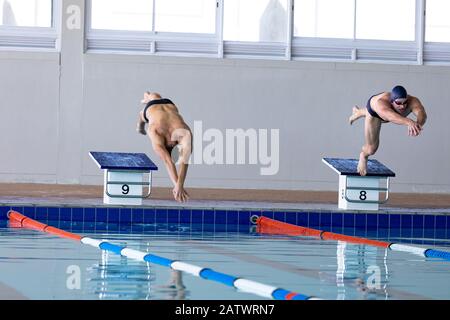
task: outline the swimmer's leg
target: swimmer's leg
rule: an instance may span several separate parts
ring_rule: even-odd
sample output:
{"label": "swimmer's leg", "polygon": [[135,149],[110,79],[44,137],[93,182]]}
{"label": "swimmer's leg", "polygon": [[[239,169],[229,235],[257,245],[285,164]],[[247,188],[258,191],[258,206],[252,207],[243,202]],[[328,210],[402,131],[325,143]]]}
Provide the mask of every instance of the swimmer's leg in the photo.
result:
{"label": "swimmer's leg", "polygon": [[368,157],[376,153],[379,146],[379,141],[381,126],[381,120],[372,116],[370,114],[365,117],[365,143],[360,154],[357,169],[358,173],[362,176],[365,176],[367,173],[367,167]]}
{"label": "swimmer's leg", "polygon": [[351,126],[352,125],[354,121],[358,120],[359,118],[364,117],[366,116],[367,110],[366,108],[359,108],[358,106],[354,106],[352,109],[352,114],[349,118],[349,122]]}

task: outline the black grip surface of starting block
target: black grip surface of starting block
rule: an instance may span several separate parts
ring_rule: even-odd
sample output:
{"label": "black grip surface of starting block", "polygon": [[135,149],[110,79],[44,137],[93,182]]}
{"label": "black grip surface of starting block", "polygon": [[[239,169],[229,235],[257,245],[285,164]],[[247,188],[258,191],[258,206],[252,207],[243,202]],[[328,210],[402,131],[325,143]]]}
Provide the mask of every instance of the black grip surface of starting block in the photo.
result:
{"label": "black grip surface of starting block", "polygon": [[142,153],[130,153],[108,152],[98,152],[91,151],[89,154],[101,169],[116,170],[139,171],[154,171],[159,169],[146,154]]}
{"label": "black grip surface of starting block", "polygon": [[[340,175],[355,176],[360,176],[357,171],[358,159],[351,159],[329,158],[323,158],[322,161],[329,166]],[[395,173],[380,162],[374,159],[369,159],[367,166],[367,172],[366,176],[379,177],[395,177]]]}

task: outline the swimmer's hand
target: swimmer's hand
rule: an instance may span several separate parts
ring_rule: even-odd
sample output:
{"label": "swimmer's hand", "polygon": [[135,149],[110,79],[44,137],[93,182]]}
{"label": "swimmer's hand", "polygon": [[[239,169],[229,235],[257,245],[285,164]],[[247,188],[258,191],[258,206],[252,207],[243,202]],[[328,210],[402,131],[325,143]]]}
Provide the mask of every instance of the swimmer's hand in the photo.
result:
{"label": "swimmer's hand", "polygon": [[147,134],[145,130],[145,129],[138,128],[137,131],[139,133],[143,135],[146,135]]}
{"label": "swimmer's hand", "polygon": [[173,192],[174,199],[179,202],[186,202],[189,198],[189,196],[184,187],[177,184],[174,188],[172,192]]}
{"label": "swimmer's hand", "polygon": [[137,132],[143,135],[146,135],[147,133],[145,129],[145,123],[139,123],[136,129]]}
{"label": "swimmer's hand", "polygon": [[411,136],[418,136],[422,130],[422,126],[416,122],[411,120],[408,125],[408,135]]}

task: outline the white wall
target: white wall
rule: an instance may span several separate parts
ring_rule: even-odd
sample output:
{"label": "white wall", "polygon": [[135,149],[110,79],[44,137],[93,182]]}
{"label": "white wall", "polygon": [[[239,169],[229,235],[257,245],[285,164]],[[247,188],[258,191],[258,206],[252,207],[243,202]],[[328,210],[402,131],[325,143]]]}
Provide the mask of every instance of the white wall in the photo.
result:
{"label": "white wall", "polygon": [[149,139],[136,133],[135,128],[138,113],[141,109],[139,101],[144,90],[156,91],[175,102],[189,125],[198,120],[203,121],[203,129],[216,128],[221,130],[239,128],[280,129],[280,170],[276,176],[260,176],[260,165],[193,165],[189,168],[187,187],[282,189],[299,190],[336,190],[338,177],[320,161],[322,157],[357,157],[363,142],[363,120],[351,126],[346,122],[354,104],[365,105],[369,95],[403,84],[412,95],[418,96],[425,105],[429,118],[422,135],[414,138],[407,136],[406,128],[391,124],[383,124],[380,149],[374,157],[398,173],[392,181],[392,190],[398,192],[450,192],[450,129],[447,122],[450,118],[450,67],[412,66],[369,64],[191,58],[82,53],[81,31],[62,29],[61,67],[57,53],[0,52],[1,118],[1,138],[0,182],[33,182],[102,184],[102,174],[89,157],[89,150],[146,152],[160,167],[155,180],[156,186],[170,186],[166,171],[151,149]]}
{"label": "white wall", "polygon": [[57,120],[59,100],[59,78],[58,55],[54,54],[7,52],[0,52],[0,131],[1,135],[0,142],[1,153],[0,166],[0,181],[16,182],[33,181],[52,182],[56,180],[58,129]]}

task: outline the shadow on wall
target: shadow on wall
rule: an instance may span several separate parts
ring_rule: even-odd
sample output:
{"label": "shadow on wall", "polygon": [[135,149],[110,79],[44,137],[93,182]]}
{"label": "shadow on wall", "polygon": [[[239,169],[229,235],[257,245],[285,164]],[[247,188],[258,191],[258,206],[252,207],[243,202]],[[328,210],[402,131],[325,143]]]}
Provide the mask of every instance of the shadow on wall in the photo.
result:
{"label": "shadow on wall", "polygon": [[287,35],[286,24],[287,26],[287,11],[282,5],[279,0],[269,0],[269,2],[261,17],[260,22],[260,32],[259,39],[260,41],[275,42],[285,42]]}
{"label": "shadow on wall", "polygon": [[3,2],[3,6],[2,11],[3,12],[2,17],[2,25],[12,26],[16,26],[17,24],[13,9],[12,8],[10,3],[8,0],[4,0]]}

